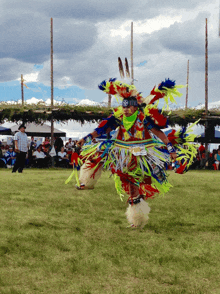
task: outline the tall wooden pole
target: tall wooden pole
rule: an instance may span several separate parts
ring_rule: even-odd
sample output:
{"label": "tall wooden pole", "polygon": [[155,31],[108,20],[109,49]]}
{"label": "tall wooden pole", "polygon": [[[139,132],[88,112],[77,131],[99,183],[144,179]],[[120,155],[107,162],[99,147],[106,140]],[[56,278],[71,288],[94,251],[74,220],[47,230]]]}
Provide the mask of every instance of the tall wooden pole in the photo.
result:
{"label": "tall wooden pole", "polygon": [[[54,92],[53,85],[53,18],[51,18],[51,32],[50,30],[51,36],[51,108],[53,108],[53,90]],[[51,144],[53,147],[54,143],[54,128],[53,115],[51,118]]]}
{"label": "tall wooden pole", "polygon": [[[205,34],[205,114],[207,117],[208,113],[208,30],[207,19],[206,17]],[[205,136],[207,139],[208,127],[208,121],[206,118],[205,129]],[[206,159],[208,159],[208,143],[206,139],[205,147],[206,155]]]}
{"label": "tall wooden pole", "polygon": [[133,22],[131,22],[131,79],[132,79],[131,83],[133,86],[134,82],[134,78],[133,63]]}
{"label": "tall wooden pole", "polygon": [[205,36],[205,113],[207,116],[208,112],[208,32],[207,17],[206,19]]}
{"label": "tall wooden pole", "polygon": [[219,38],[220,36],[220,0],[219,2]]}
{"label": "tall wooden pole", "polygon": [[22,107],[24,104],[24,96],[23,83],[23,74],[21,74],[21,93]]}
{"label": "tall wooden pole", "polygon": [[186,91],[186,100],[185,107],[187,110],[188,106],[188,93],[189,79],[189,61],[188,59],[187,66],[187,76]]}
{"label": "tall wooden pole", "polygon": [[111,94],[108,94],[108,107],[111,107]]}

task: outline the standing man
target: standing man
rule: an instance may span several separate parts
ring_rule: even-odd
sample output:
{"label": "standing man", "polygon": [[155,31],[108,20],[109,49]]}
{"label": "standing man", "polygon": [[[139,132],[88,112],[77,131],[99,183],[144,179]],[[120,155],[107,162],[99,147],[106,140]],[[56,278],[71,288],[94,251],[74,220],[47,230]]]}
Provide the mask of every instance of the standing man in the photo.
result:
{"label": "standing man", "polygon": [[15,138],[14,140],[15,144],[16,160],[15,164],[13,168],[12,173],[14,173],[18,170],[19,173],[22,173],[25,163],[26,156],[28,149],[28,140],[27,136],[25,132],[26,126],[25,128],[24,124],[21,124],[18,129],[20,131],[15,134]]}

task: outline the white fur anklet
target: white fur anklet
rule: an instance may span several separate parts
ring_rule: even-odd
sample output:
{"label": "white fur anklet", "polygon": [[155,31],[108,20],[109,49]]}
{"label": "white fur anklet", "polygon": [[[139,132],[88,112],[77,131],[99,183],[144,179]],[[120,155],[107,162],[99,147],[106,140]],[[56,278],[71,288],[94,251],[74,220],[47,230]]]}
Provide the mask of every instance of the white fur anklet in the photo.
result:
{"label": "white fur anklet", "polygon": [[143,228],[146,224],[149,218],[148,215],[150,211],[150,207],[149,207],[147,202],[142,199],[140,199],[140,202],[132,205],[130,203],[126,211],[126,215],[129,223],[134,227]]}

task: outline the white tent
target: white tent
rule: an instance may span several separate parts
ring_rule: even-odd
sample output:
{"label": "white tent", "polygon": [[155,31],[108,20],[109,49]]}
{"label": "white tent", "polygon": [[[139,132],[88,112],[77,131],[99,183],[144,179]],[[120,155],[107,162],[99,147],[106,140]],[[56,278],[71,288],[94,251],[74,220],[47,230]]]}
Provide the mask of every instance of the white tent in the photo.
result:
{"label": "white tent", "polygon": [[[32,123],[28,123],[24,125],[26,126],[25,133],[28,135],[26,136],[43,137],[51,137],[51,127],[45,124],[41,125],[41,124]],[[55,128],[54,129],[54,137],[66,137],[66,133]],[[16,133],[18,130],[19,125],[14,125],[16,126],[12,126],[11,129],[12,133]]]}

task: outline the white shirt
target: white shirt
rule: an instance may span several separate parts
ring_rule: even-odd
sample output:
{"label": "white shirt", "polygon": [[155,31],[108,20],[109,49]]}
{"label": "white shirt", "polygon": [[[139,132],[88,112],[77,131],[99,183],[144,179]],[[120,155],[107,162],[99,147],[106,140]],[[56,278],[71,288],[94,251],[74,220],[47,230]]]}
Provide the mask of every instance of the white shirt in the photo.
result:
{"label": "white shirt", "polygon": [[28,139],[26,133],[24,133],[20,131],[16,133],[15,136],[14,140],[18,142],[18,150],[22,152],[27,152],[28,150]]}
{"label": "white shirt", "polygon": [[38,152],[39,151],[35,151],[33,154],[34,157],[35,155],[37,159],[41,158],[45,158],[46,156],[42,151]]}
{"label": "white shirt", "polygon": [[74,144],[75,143],[71,142],[68,141],[65,146],[68,150],[68,151],[72,151],[72,149],[74,145]]}
{"label": "white shirt", "polygon": [[[58,152],[58,156],[64,158],[66,156],[66,152],[61,153],[63,152]],[[59,161],[63,160],[59,158]]]}

